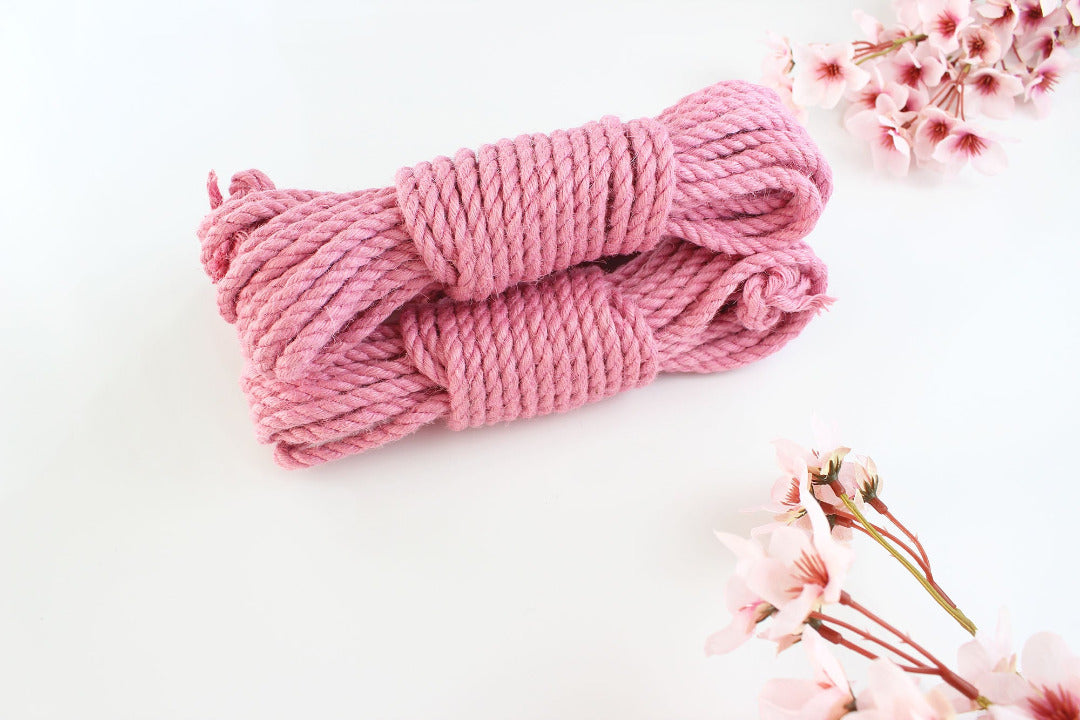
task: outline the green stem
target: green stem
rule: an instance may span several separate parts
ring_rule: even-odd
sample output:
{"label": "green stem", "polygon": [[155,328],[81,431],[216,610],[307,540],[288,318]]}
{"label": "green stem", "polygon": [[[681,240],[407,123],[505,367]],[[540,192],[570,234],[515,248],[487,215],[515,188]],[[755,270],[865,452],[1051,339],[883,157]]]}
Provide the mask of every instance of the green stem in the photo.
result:
{"label": "green stem", "polygon": [[840,491],[836,493],[847,508],[874,539],[892,555],[896,560],[900,562],[946,612],[951,616],[967,631],[972,635],[976,635],[976,625],[958,608],[953,606],[915,566],[911,561],[881,535],[862,513],[850,497]]}
{"label": "green stem", "polygon": [[896,39],[886,48],[877,52],[867,55],[855,60],[855,64],[859,65],[869,60],[886,55],[893,52],[902,45],[909,42],[920,42],[927,39],[927,34],[918,34]]}

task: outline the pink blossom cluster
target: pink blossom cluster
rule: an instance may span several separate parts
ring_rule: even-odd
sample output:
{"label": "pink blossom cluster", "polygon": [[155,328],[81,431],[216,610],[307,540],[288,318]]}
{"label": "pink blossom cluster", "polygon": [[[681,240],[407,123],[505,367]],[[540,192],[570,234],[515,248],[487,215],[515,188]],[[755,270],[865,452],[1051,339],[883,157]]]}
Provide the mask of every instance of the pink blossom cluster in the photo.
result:
{"label": "pink blossom cluster", "polygon": [[975,169],[988,174],[1001,170],[1007,162],[1000,137],[975,123],[978,118],[1006,119],[1018,105],[1030,105],[1040,118],[1048,112],[1052,93],[1064,74],[1076,65],[1068,50],[1080,41],[1080,0],[893,0],[898,22],[887,25],[859,10],[854,13],[865,39],[847,43],[793,45],[785,38],[771,37],[772,51],[763,62],[764,82],[775,88],[801,117],[810,106],[832,109],[845,100],[844,126],[855,136],[869,142],[875,168],[904,176],[912,164],[953,173],[969,162]]}
{"label": "pink blossom cluster", "polygon": [[[708,654],[729,653],[754,636],[776,643],[779,652],[799,644],[807,653],[814,677],[768,680],[760,694],[760,717],[765,720],[949,720],[961,716],[984,720],[1080,720],[1080,660],[1057,634],[1038,633],[1027,640],[1018,654],[1014,649],[1007,615],[1003,612],[993,633],[978,631],[936,581],[928,555],[920,539],[895,516],[882,499],[882,483],[874,462],[841,446],[828,451],[806,450],[788,441],[777,442],[777,455],[783,474],[774,485],[770,502],[759,509],[773,516],[747,538],[720,532],[718,538],[736,555],[736,567],[727,587],[727,605],[733,619],[705,642]],[[959,647],[954,665],[943,662],[912,637],[856,599],[844,589],[855,554],[855,539],[867,537],[896,559],[952,618],[974,637]],[[863,687],[855,688],[833,650],[868,661]]]}

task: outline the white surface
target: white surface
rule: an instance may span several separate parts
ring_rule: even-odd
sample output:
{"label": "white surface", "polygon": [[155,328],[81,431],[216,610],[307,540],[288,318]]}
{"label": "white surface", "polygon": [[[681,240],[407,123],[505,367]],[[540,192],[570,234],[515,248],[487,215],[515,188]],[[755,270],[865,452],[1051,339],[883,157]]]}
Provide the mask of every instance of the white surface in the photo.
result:
{"label": "white surface", "polygon": [[[836,420],[848,442],[879,460],[892,504],[922,530],[946,583],[972,617],[990,625],[1000,604],[1010,605],[1019,635],[1052,626],[1080,650],[1075,520],[1078,380],[1076,195],[1080,77],[1065,80],[1051,119],[1012,123],[1011,168],[1001,177],[877,178],[833,113],[817,113],[811,127],[834,165],[838,191],[811,242],[830,266],[836,306],[779,355],[744,370],[714,377],[674,377],[571,414],[462,433],[433,429],[367,455],[300,473],[281,472],[254,439],[237,381],[240,359],[232,328],[216,316],[213,289],[199,267],[194,228],[206,209],[205,174],[259,166],[282,186],[345,189],[387,184],[398,166],[514,133],[575,125],[606,113],[649,116],[699,86],[728,77],[756,78],[766,28],[807,40],[849,38],[854,2],[708,2],[337,4],[332,3],[9,4],[0,27],[2,130],[0,309],[0,718],[702,718],[754,716],[756,690],[775,668],[764,643],[725,659],[703,658],[702,639],[726,621],[721,592],[732,565],[711,529],[747,530],[752,520],[737,510],[762,500],[774,475],[769,440],[784,435],[807,440],[813,411]],[[947,654],[962,635],[885,561],[860,562],[855,590]],[[781,668],[801,675],[803,659],[793,652]]]}

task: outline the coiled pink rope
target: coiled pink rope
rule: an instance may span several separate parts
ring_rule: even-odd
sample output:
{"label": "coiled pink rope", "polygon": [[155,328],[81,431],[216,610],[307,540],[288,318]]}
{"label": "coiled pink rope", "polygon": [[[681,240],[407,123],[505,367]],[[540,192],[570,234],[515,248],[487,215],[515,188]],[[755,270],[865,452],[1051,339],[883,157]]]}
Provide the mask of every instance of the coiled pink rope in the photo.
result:
{"label": "coiled pink rope", "polygon": [[247,362],[242,380],[261,441],[275,443],[277,461],[288,468],[317,464],[383,444],[442,417],[458,429],[569,409],[648,382],[659,372],[711,372],[736,367],[779,350],[825,305],[826,269],[800,240],[812,229],[831,191],[831,173],[816,147],[770,89],[729,81],[688,96],[656,118],[621,122],[611,117],[571,130],[524,136],[399,170],[394,187],[339,193],[278,189],[258,170],[236,174],[224,201],[212,173],[208,184],[212,210],[199,227],[203,265],[217,285],[221,314],[237,326]]}

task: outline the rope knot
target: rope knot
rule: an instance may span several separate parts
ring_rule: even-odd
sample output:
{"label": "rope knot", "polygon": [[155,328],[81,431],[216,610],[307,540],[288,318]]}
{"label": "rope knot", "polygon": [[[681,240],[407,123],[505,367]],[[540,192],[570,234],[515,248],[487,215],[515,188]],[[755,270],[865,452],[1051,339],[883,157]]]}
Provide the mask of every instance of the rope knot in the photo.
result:
{"label": "rope knot", "polygon": [[785,316],[809,310],[817,311],[828,305],[832,300],[811,290],[812,279],[795,265],[778,265],[746,278],[736,304],[736,316],[740,323],[749,330],[764,332],[774,328]]}
{"label": "rope knot", "polygon": [[421,373],[446,389],[449,399],[448,425],[455,430],[571,409],[650,382],[660,369],[655,339],[641,310],[625,300],[599,267],[582,267],[549,276],[539,283],[518,285],[483,301],[458,301],[446,298],[435,303],[409,305],[402,311],[400,326],[406,353]]}

